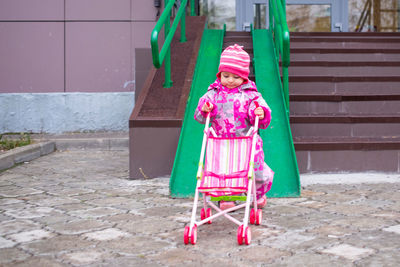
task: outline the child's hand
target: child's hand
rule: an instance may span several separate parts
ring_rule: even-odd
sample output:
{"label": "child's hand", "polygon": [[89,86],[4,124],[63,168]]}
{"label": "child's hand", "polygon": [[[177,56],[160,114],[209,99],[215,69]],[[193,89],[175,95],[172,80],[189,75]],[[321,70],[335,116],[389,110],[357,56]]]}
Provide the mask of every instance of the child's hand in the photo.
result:
{"label": "child's hand", "polygon": [[208,102],[205,102],[207,103],[203,103],[205,104],[203,105],[201,110],[204,112],[208,113],[212,111],[213,109],[213,104],[212,104]]}
{"label": "child's hand", "polygon": [[264,119],[264,111],[262,107],[259,107],[255,109],[254,114],[259,117],[260,120]]}

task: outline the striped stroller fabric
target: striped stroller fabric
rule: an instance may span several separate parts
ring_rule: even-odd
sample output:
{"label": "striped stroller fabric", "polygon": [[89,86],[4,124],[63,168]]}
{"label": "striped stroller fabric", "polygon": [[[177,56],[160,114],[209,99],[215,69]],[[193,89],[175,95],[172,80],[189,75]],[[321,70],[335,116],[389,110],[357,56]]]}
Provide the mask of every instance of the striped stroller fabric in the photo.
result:
{"label": "striped stroller fabric", "polygon": [[206,149],[204,172],[204,174],[199,187],[200,192],[213,196],[223,196],[240,194],[246,192],[248,187],[248,176],[251,153],[252,136],[247,137],[227,138],[222,138],[209,136]]}

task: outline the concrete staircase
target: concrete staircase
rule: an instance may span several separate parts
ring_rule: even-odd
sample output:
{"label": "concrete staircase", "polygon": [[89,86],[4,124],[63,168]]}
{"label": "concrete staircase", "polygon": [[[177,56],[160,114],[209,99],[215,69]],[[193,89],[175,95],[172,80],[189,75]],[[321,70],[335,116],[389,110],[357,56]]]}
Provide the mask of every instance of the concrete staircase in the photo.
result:
{"label": "concrete staircase", "polygon": [[374,171],[400,172],[400,33],[291,33],[291,67],[289,68],[291,125],[298,162],[300,172]]}

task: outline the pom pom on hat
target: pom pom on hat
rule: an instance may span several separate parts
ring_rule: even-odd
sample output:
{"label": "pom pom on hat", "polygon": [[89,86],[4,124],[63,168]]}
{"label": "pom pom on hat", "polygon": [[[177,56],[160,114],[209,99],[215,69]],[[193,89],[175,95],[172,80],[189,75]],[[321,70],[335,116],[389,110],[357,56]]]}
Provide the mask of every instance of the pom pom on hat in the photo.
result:
{"label": "pom pom on hat", "polygon": [[236,44],[226,48],[221,54],[220,63],[218,70],[217,76],[220,80],[221,76],[221,72],[229,72],[237,75],[244,79],[245,84],[248,80],[248,76],[250,71],[249,69],[250,61],[250,57],[247,52],[243,50],[243,46],[238,46],[240,45]]}

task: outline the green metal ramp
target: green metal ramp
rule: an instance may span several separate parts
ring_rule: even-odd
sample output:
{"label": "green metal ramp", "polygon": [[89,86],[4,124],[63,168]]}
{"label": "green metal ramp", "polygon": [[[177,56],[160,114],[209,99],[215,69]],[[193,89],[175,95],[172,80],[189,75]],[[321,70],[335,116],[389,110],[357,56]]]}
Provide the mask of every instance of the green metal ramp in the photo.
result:
{"label": "green metal ramp", "polygon": [[269,127],[265,130],[261,130],[260,134],[263,140],[264,146],[265,160],[275,173],[274,180],[271,190],[266,195],[270,197],[296,197],[300,196],[300,186],[299,173],[297,163],[289,121],[289,113],[287,115],[282,87],[280,79],[279,68],[275,59],[273,42],[270,30],[260,29],[258,30],[253,30],[254,67],[257,87],[272,110],[272,120]]}
{"label": "green metal ramp", "polygon": [[[267,130],[259,130],[264,142],[264,150],[267,164],[275,171],[274,183],[271,190],[267,195],[271,197],[296,197],[300,195],[300,189],[299,174],[292,139],[288,117],[285,107],[284,98],[281,87],[279,70],[275,58],[271,33],[266,30],[254,30],[253,39],[255,73],[257,86],[272,109],[272,121]],[[214,81],[217,72],[224,34],[224,30],[213,30],[205,29],[203,35],[189,98],[187,104],[180,137],[170,181],[170,192],[172,197],[189,197],[194,195],[196,184],[196,175],[200,153],[204,126],[195,121],[193,117],[199,99],[206,91],[210,83]]]}
{"label": "green metal ramp", "polygon": [[204,126],[194,120],[194,112],[197,107],[199,98],[206,92],[209,85],[216,79],[216,75],[218,68],[220,55],[222,51],[222,45],[224,34],[224,30],[215,30],[205,29],[203,34],[190,93],[188,99],[184,118],[172,172],[170,180],[170,192],[172,197],[188,197],[194,195],[196,184],[196,176],[202,141]]}

